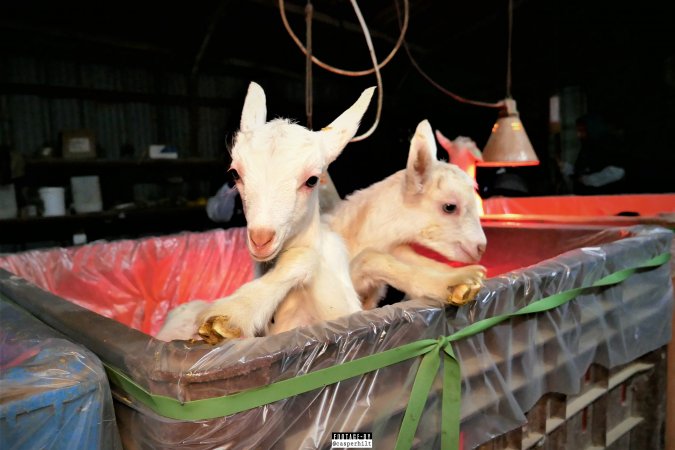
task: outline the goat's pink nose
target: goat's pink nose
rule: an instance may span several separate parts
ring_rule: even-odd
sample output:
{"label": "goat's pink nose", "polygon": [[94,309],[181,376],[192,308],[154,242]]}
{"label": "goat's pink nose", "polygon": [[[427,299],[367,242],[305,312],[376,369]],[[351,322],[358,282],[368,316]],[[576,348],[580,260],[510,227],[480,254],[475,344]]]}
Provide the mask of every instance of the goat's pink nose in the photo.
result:
{"label": "goat's pink nose", "polygon": [[256,248],[260,248],[264,247],[268,244],[274,239],[275,235],[275,231],[271,229],[266,229],[262,228],[260,229],[253,229],[249,230],[249,238]]}
{"label": "goat's pink nose", "polygon": [[486,249],[486,244],[478,244],[477,247],[477,253],[479,257],[483,255]]}

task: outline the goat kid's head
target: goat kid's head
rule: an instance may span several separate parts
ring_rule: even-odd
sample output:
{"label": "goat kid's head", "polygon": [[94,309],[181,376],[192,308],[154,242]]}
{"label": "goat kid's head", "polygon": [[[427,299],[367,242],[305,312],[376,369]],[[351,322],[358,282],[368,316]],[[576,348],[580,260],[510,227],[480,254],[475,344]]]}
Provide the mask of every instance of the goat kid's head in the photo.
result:
{"label": "goat kid's head", "polygon": [[433,131],[428,121],[424,120],[419,124],[411,141],[405,175],[405,197],[407,206],[414,209],[416,224],[410,227],[418,227],[416,231],[411,230],[411,240],[438,253],[446,259],[461,263],[474,263],[479,261],[486,248],[487,240],[480,222],[480,208],[475,191],[475,181],[457,166],[437,159],[437,149]]}
{"label": "goat kid's head", "polygon": [[321,175],[332,161],[336,159],[355,134],[373,95],[374,87],[365,90],[354,104],[324,129],[315,132],[282,117],[266,122],[267,111],[265,93],[258,84],[251,81],[244,103],[239,130],[236,134],[231,152],[232,160],[231,171],[242,200],[248,228],[248,247],[252,257],[258,261],[268,261],[274,258],[288,241],[309,225],[314,218],[318,219],[318,185]]}
{"label": "goat kid's head", "polygon": [[477,163],[483,160],[482,154],[473,140],[467,137],[459,136],[454,140],[450,140],[439,131],[435,130],[435,135],[442,148],[446,150],[449,156],[449,162],[459,167],[471,176],[475,176],[475,168]]}

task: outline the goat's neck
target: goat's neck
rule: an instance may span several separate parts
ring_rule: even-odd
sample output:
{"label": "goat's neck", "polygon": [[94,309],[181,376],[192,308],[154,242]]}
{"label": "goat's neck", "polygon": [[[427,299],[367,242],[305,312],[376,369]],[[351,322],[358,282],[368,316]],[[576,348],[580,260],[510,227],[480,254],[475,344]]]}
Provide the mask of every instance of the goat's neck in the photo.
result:
{"label": "goat's neck", "polygon": [[405,175],[404,171],[400,171],[387,178],[374,184],[367,189],[356,191],[340,204],[335,209],[326,219],[333,230],[337,232],[343,237],[352,257],[365,248],[370,248],[387,252],[409,240],[409,224],[400,217],[410,217],[402,212],[407,207],[404,197],[404,190]]}
{"label": "goat's neck", "polygon": [[311,203],[309,209],[300,222],[296,226],[297,232],[288,242],[285,247],[287,248],[291,246],[296,247],[301,246],[317,248],[321,237],[321,225],[318,201]]}
{"label": "goat's neck", "polygon": [[[320,231],[321,227],[319,211],[319,207],[317,203],[316,207],[312,206],[301,220],[296,226],[297,232],[285,242],[282,252],[291,248],[304,247],[318,248],[320,244],[319,240],[321,237]],[[264,262],[255,262],[254,267],[255,278],[258,278],[273,268],[277,263],[279,256],[274,259]]]}

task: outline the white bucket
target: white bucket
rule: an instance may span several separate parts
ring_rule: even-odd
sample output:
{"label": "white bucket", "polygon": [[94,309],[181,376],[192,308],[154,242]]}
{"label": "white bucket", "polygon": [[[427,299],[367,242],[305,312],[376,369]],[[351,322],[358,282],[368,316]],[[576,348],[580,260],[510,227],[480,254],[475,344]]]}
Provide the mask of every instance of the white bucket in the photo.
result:
{"label": "white bucket", "polygon": [[43,216],[61,216],[65,215],[65,200],[64,196],[65,192],[65,188],[61,187],[42,187],[38,191],[44,207]]}
{"label": "white bucket", "polygon": [[71,177],[70,181],[72,190],[74,208],[77,213],[84,213],[102,211],[102,203],[99,179],[99,176],[78,176],[76,177]]}
{"label": "white bucket", "polygon": [[10,184],[6,185],[0,185],[0,219],[6,219],[13,218],[17,217],[18,212],[14,184]]}

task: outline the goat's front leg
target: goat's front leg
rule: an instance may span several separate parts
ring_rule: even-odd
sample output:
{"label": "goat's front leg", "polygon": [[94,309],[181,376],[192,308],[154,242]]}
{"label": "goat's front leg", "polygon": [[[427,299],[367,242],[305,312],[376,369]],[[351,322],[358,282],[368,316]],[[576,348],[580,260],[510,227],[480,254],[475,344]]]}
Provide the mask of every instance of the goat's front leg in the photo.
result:
{"label": "goat's front leg", "polygon": [[446,300],[451,304],[462,305],[470,301],[474,300],[482,285],[487,272],[486,268],[482,265],[476,264],[459,267],[453,267],[441,262],[431,259],[419,254],[407,245],[401,245],[393,250],[392,254],[396,257],[409,264],[413,271],[429,269],[435,272],[439,272],[447,284],[450,294]]}
{"label": "goat's front leg", "polygon": [[199,316],[197,322],[199,335],[208,343],[216,344],[224,340],[243,336],[252,337],[267,326],[280,303],[294,287],[307,283],[312,275],[313,269],[318,263],[318,254],[309,247],[298,247],[286,250],[280,254],[273,268],[260,277],[253,280],[243,285],[229,296],[216,301],[203,311]]}
{"label": "goat's front leg", "polygon": [[[479,265],[474,265],[458,268],[453,268],[420,256],[418,261],[412,254],[407,261],[399,257],[404,255],[404,250],[397,256],[371,249],[366,249],[359,253],[351,262],[350,269],[352,280],[357,291],[362,300],[372,296],[373,290],[379,283],[385,283],[413,297],[425,297],[457,305],[461,305],[473,300],[480,289],[486,271],[484,267]],[[375,304],[363,304],[366,309],[378,306]]]}

